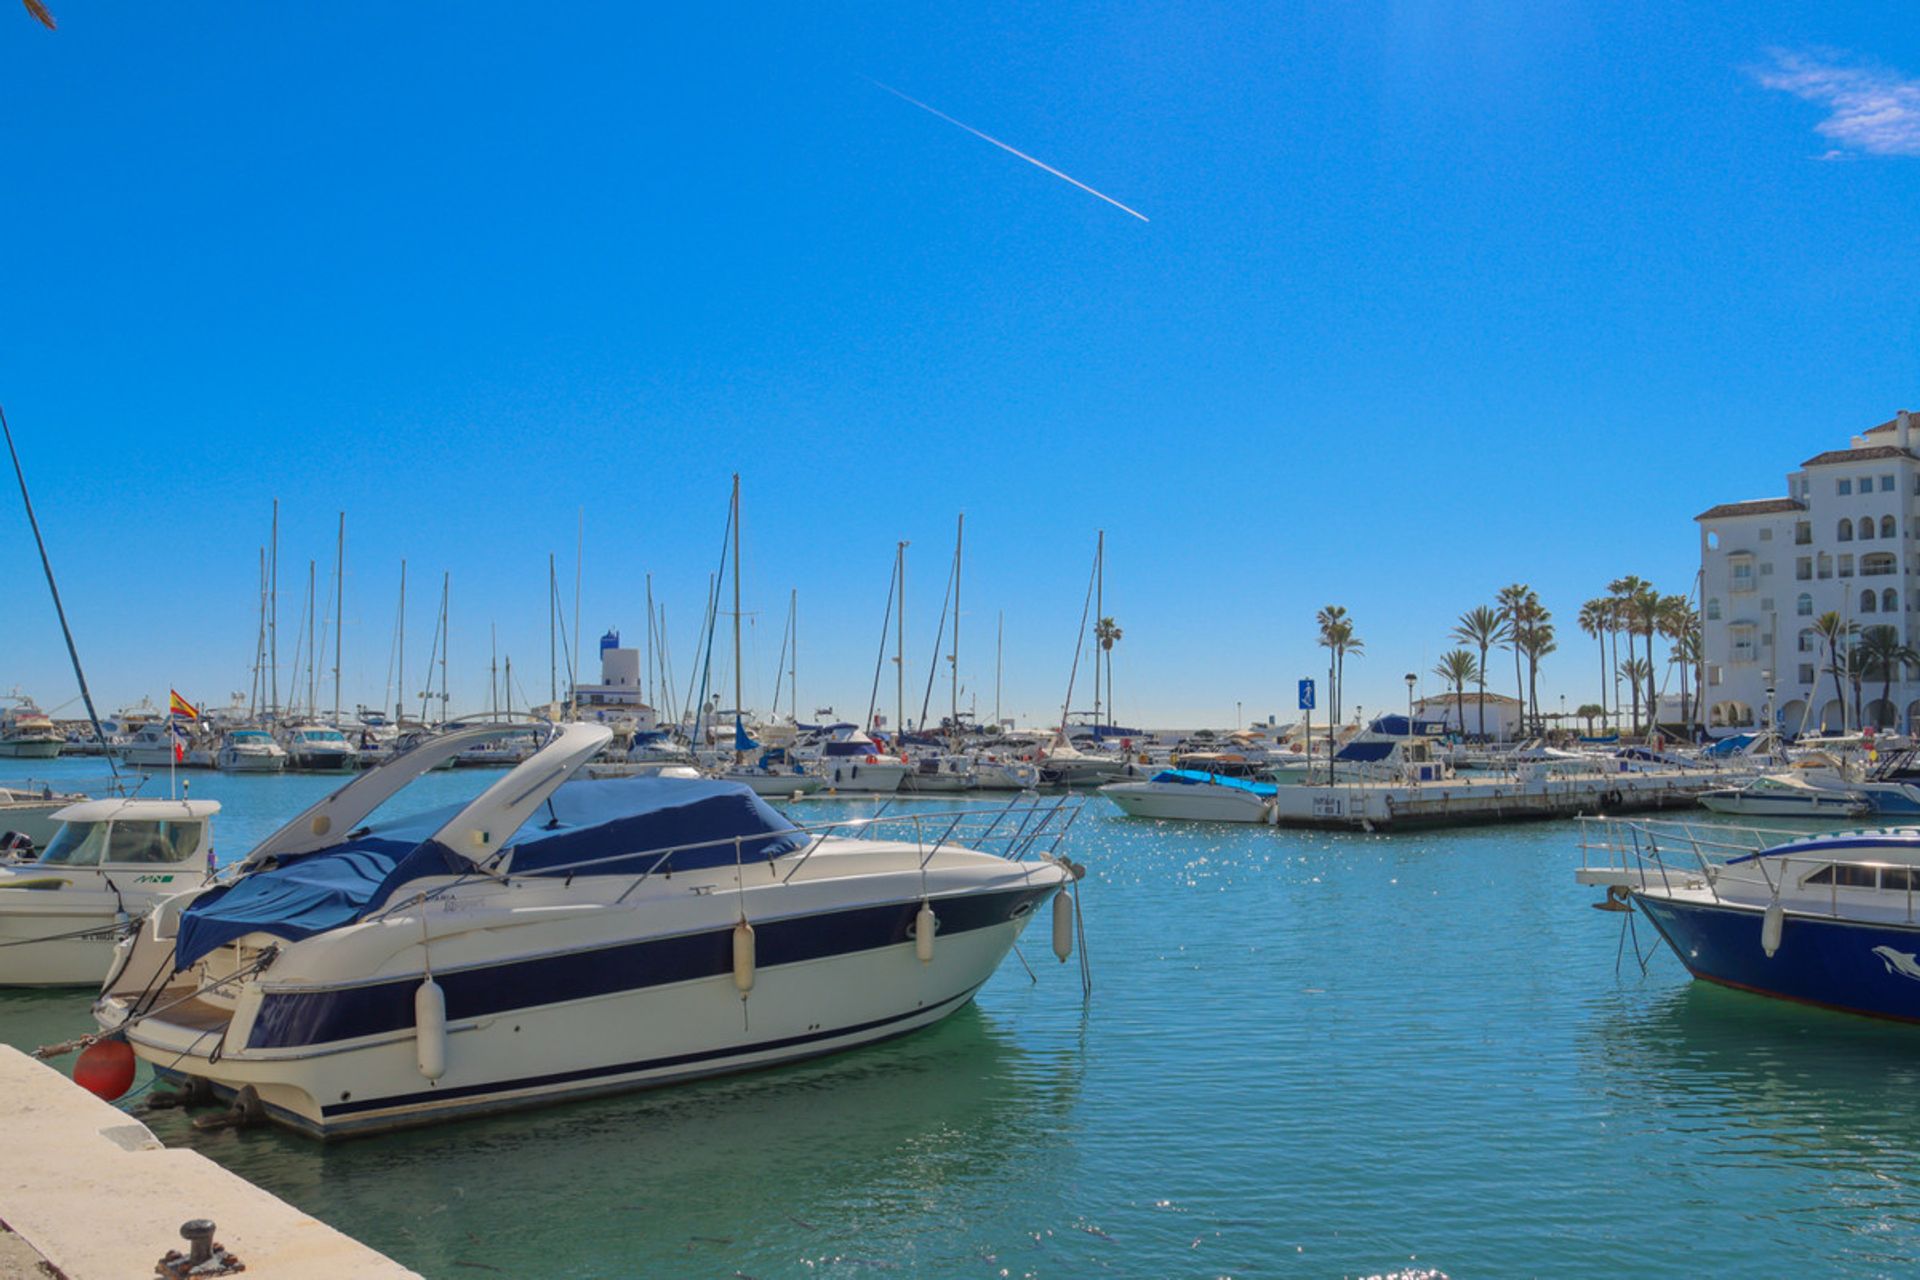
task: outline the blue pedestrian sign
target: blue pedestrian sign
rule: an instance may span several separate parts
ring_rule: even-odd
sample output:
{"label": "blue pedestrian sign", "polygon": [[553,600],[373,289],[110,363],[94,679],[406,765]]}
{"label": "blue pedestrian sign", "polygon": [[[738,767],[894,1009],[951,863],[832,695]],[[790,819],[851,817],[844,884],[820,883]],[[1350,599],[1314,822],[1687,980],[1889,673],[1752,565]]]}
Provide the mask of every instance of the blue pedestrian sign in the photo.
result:
{"label": "blue pedestrian sign", "polygon": [[1300,710],[1311,710],[1315,708],[1315,681],[1311,679],[1303,679],[1298,682],[1298,705]]}

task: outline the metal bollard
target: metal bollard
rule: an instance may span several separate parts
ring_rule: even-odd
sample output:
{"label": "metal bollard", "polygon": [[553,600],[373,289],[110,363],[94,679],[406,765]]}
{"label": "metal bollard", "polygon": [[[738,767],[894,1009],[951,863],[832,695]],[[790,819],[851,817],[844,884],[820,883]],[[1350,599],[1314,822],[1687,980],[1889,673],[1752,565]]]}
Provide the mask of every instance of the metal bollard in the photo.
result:
{"label": "metal bollard", "polygon": [[205,1219],[196,1219],[184,1223],[180,1229],[180,1235],[190,1243],[189,1266],[197,1266],[212,1259],[213,1253],[215,1222]]}

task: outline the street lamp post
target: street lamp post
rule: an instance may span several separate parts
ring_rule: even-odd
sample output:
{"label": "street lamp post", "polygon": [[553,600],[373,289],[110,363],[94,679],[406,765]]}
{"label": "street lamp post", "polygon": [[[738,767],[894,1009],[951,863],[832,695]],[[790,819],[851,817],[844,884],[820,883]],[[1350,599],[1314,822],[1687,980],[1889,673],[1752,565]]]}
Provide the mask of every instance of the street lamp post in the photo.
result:
{"label": "street lamp post", "polygon": [[1407,736],[1412,737],[1414,729],[1414,719],[1413,714],[1414,692],[1417,679],[1415,673],[1409,673],[1404,676],[1407,686]]}

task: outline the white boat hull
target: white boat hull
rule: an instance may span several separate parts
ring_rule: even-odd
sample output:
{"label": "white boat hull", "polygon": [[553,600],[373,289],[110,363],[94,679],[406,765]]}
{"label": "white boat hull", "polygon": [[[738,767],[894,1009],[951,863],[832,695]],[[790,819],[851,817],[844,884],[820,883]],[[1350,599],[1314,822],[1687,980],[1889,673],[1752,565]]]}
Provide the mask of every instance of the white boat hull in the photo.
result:
{"label": "white boat hull", "polygon": [[757,794],[769,798],[787,798],[792,796],[813,794],[823,789],[826,784],[821,778],[813,775],[794,775],[723,772],[720,776],[723,780],[745,784]]}
{"label": "white boat hull", "polygon": [[1128,816],[1155,819],[1260,823],[1268,821],[1269,807],[1256,795],[1233,788],[1200,784],[1170,784],[1147,782],[1113,783],[1100,789],[1101,794],[1112,801]]}
{"label": "white boat hull", "polygon": [[859,762],[843,763],[822,761],[818,767],[825,784],[828,788],[840,793],[874,793],[889,794],[899,791],[909,770],[907,765],[895,762]]}
{"label": "white boat hull", "polygon": [[287,769],[288,759],[284,754],[247,753],[222,750],[216,758],[217,768],[223,772],[238,773],[279,773]]}
{"label": "white boat hull", "polygon": [[169,1075],[203,1077],[225,1092],[253,1084],[273,1119],[319,1137],[359,1134],[639,1088],[824,1055],[897,1036],[931,1024],[964,1006],[994,971],[1035,911],[1003,923],[938,938],[932,961],[920,962],[911,942],[761,969],[745,1004],[730,973],[448,1022],[445,1073],[436,1081],[422,1077],[413,1028],[305,1049],[258,1050],[228,1043],[217,1062],[207,1056],[213,1038],[177,1024],[139,1023],[128,1034],[136,1053]]}
{"label": "white boat hull", "polygon": [[0,740],[0,758],[35,759],[49,759],[57,757],[61,752],[63,744],[61,740],[30,739],[12,741]]}
{"label": "white boat hull", "polygon": [[1829,797],[1785,798],[1765,798],[1708,792],[1698,799],[1702,806],[1714,812],[1744,816],[1823,818],[1846,818],[1864,816],[1872,807],[1862,800],[1837,793]]}

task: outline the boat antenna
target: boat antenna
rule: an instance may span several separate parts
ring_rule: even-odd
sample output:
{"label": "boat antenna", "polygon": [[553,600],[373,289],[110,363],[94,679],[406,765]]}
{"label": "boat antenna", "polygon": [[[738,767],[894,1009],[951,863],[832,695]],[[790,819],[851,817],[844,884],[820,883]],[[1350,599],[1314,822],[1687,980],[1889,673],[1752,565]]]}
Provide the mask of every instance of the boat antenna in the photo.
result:
{"label": "boat antenna", "polygon": [[1087,617],[1093,603],[1100,558],[1097,551],[1093,572],[1090,579],[1077,638],[1058,735],[1057,741],[1064,743],[1069,741],[1067,726],[1080,653],[1085,641]]}
{"label": "boat antenna", "polygon": [[923,731],[930,708],[931,691],[935,683],[944,645],[946,620],[954,588],[958,564],[957,558],[950,565],[950,576],[943,595],[942,606],[937,625],[932,659],[929,668],[918,725]]}
{"label": "boat antenna", "polygon": [[31,500],[23,470],[4,410],[0,407],[0,432],[4,434],[31,528],[34,535],[46,578],[90,723],[117,785],[119,781],[118,769],[104,735],[64,609],[42,533]]}

